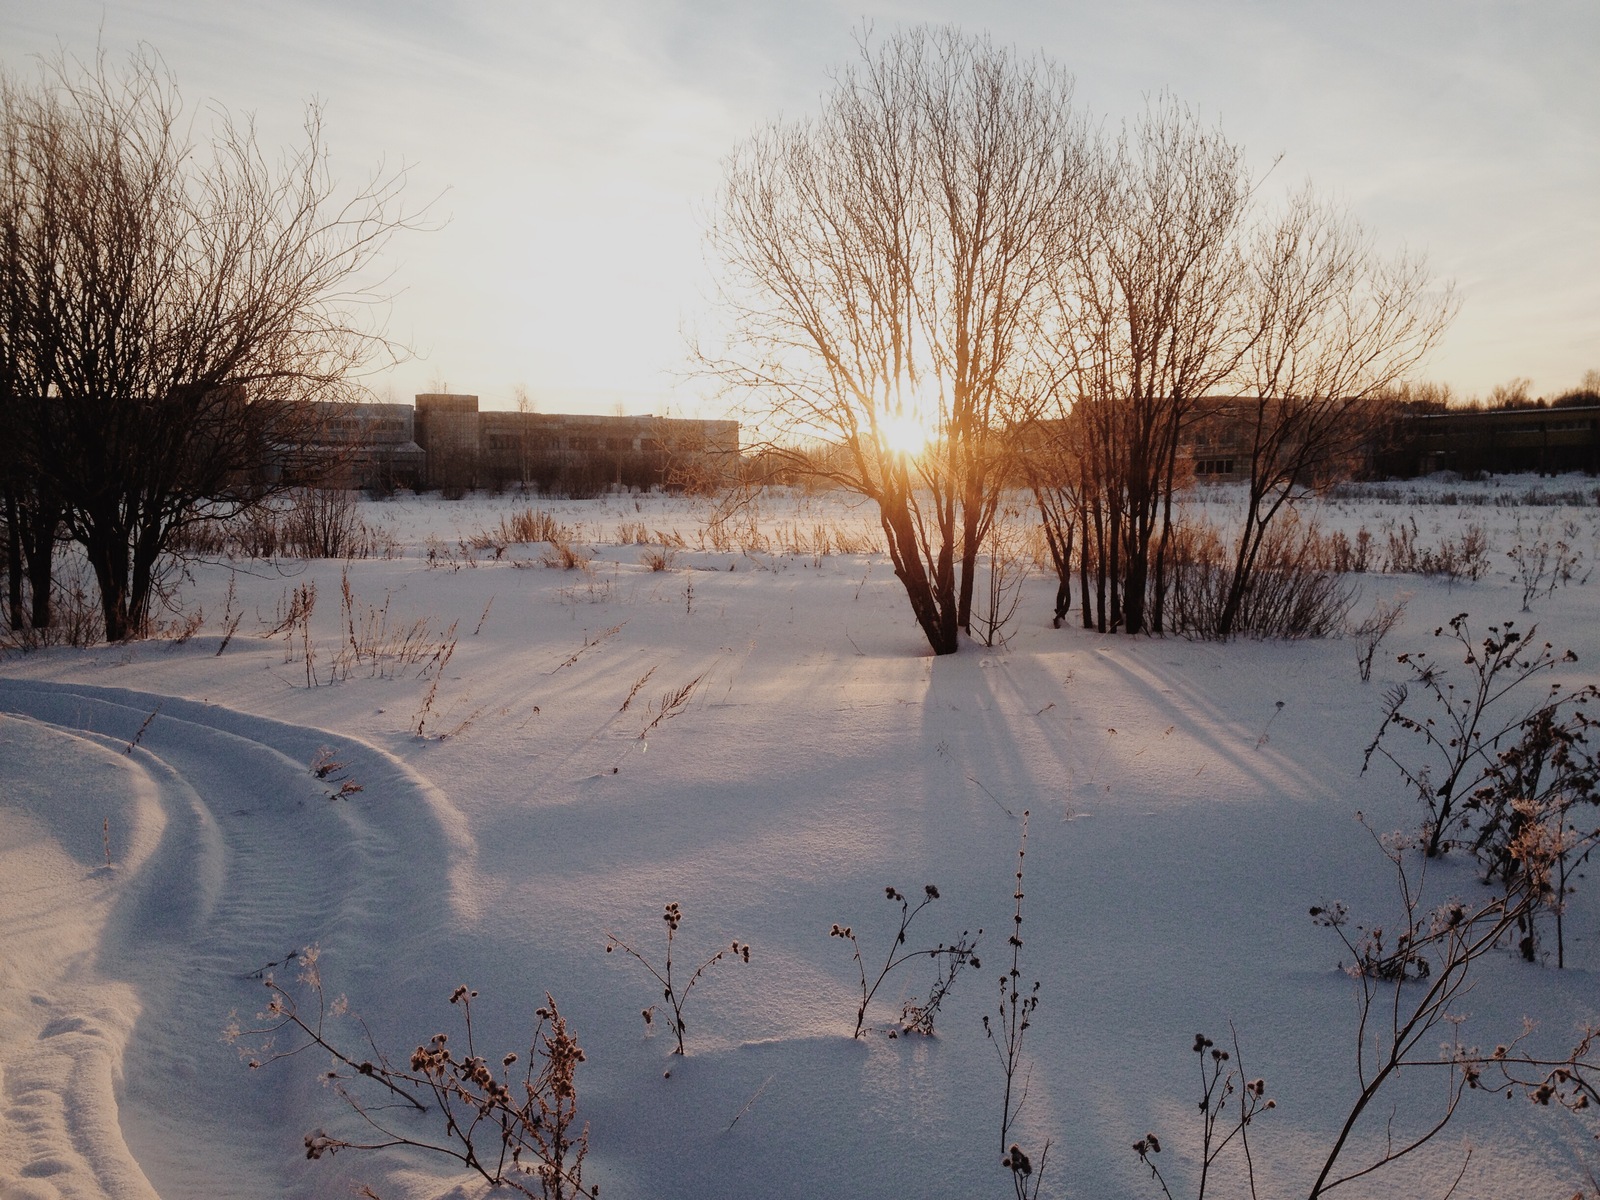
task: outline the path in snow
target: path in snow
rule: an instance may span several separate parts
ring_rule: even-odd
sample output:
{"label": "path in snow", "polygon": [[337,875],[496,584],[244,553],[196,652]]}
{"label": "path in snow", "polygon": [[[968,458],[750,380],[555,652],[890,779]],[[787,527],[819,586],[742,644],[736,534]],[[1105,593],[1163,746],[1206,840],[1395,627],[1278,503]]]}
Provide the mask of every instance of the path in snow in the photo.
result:
{"label": "path in snow", "polygon": [[[0,854],[5,911],[20,914],[7,936],[16,949],[0,979],[0,1196],[15,1200],[96,1195],[167,1198],[215,1195],[217,1163],[231,1164],[230,1196],[312,1195],[327,1178],[305,1174],[296,1121],[282,1120],[283,1107],[305,1111],[313,1097],[294,1094],[291,1072],[265,1072],[253,1088],[239,1088],[240,1056],[224,1039],[217,1015],[236,1010],[247,1023],[265,998],[253,971],[311,942],[327,944],[341,982],[373,992],[440,926],[447,905],[449,864],[467,859],[449,802],[397,760],[370,745],[213,706],[116,689],[0,680]],[[327,747],[364,791],[338,800],[308,765]],[[105,867],[104,821],[110,821],[111,869]]]}

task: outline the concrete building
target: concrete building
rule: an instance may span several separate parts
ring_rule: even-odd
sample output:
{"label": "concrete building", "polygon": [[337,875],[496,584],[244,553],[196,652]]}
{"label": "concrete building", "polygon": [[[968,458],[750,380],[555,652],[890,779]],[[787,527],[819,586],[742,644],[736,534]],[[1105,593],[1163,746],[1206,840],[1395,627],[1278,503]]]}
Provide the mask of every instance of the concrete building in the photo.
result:
{"label": "concrete building", "polygon": [[1581,471],[1590,475],[1600,474],[1600,406],[1583,404],[1537,408],[1407,414],[1396,421],[1374,457],[1377,473],[1401,478],[1448,470],[1467,476],[1489,473],[1535,472],[1553,474]]}
{"label": "concrete building", "polygon": [[476,486],[479,441],[478,396],[438,393],[416,395],[416,417],[417,439],[426,456],[425,487],[459,491]]}
{"label": "concrete building", "polygon": [[416,439],[413,407],[407,404],[310,402],[306,438],[278,456],[278,468],[288,478],[321,485],[388,489],[420,486],[424,476],[425,454]]}
{"label": "concrete building", "polygon": [[[1498,410],[1450,410],[1433,413],[1397,412],[1376,419],[1342,461],[1323,464],[1326,475],[1410,478],[1447,470],[1466,475],[1529,472],[1552,474],[1572,472],[1600,473],[1600,405],[1570,405],[1553,407]],[[1203,401],[1197,416],[1183,432],[1178,454],[1198,482],[1231,482],[1249,478],[1254,408],[1252,403],[1226,399]]]}
{"label": "concrete building", "polygon": [[596,495],[614,486],[641,488],[679,484],[698,474],[720,476],[736,472],[740,459],[738,422],[653,417],[480,411],[476,395],[430,393],[416,395],[416,405],[328,405],[319,436],[318,460],[327,459],[329,446],[339,449],[332,459],[348,464],[351,486],[418,486],[458,493],[470,489],[528,485],[570,496]]}
{"label": "concrete building", "polygon": [[732,470],[738,464],[738,422],[627,416],[479,411],[477,396],[426,394],[417,396],[418,439],[427,455],[426,486],[450,489],[528,485],[573,496],[592,495],[614,486],[645,488],[671,483],[675,471],[702,469]]}

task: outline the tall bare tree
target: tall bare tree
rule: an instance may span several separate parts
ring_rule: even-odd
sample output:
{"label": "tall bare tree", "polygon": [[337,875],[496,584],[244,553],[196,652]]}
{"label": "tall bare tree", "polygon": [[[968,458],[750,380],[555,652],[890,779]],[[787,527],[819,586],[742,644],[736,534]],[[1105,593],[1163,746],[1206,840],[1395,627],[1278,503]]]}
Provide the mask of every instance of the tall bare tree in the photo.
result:
{"label": "tall bare tree", "polygon": [[1308,186],[1289,199],[1281,215],[1260,223],[1248,256],[1252,328],[1249,348],[1241,367],[1241,401],[1220,416],[1244,426],[1249,466],[1245,508],[1228,591],[1215,634],[1231,637],[1270,523],[1295,497],[1348,471],[1350,458],[1372,433],[1379,404],[1434,346],[1458,307],[1451,287],[1434,285],[1423,258],[1403,253],[1387,260],[1375,252],[1371,236],[1347,212],[1317,198]]}
{"label": "tall bare tree", "polygon": [[1161,632],[1164,555],[1171,522],[1179,437],[1200,399],[1232,374],[1249,342],[1242,291],[1246,276],[1239,240],[1253,190],[1241,150],[1170,97],[1160,97],[1118,138],[1099,140],[1079,208],[1081,223],[1057,285],[1058,325],[1052,351],[1060,360],[1055,394],[1060,413],[1076,413],[1092,485],[1081,490],[1085,545],[1096,563],[1096,623],[1100,629]]}
{"label": "tall bare tree", "polygon": [[[46,317],[59,279],[64,191],[70,184],[61,152],[65,115],[52,96],[18,86],[0,76],[0,443],[6,448],[0,466],[0,514],[6,530],[7,622],[12,629],[50,625],[53,564],[63,506],[58,491],[37,466],[54,451],[50,411],[43,401],[55,385],[58,342]],[[29,594],[25,612],[24,579]]]}
{"label": "tall bare tree", "polygon": [[1003,484],[1004,430],[1019,417],[1017,380],[1057,270],[1086,139],[1071,104],[1071,81],[1059,69],[950,30],[911,29],[876,45],[863,38],[859,61],[841,72],[816,118],[770,125],[738,147],[730,158],[709,243],[724,267],[724,297],[734,325],[730,350],[706,361],[726,382],[753,395],[777,454],[805,439],[819,439],[844,450],[839,456],[790,456],[877,503],[888,550],[919,625],[936,653],[953,653],[970,621],[977,556]]}
{"label": "tall bare tree", "polygon": [[37,200],[57,237],[51,285],[30,295],[30,319],[52,345],[51,376],[26,385],[49,431],[49,450],[30,463],[40,487],[62,498],[66,528],[82,546],[99,583],[107,639],[135,637],[145,624],[160,563],[179,530],[201,517],[228,515],[259,499],[271,482],[264,471],[275,449],[304,439],[313,424],[307,400],[349,397],[358,368],[393,351],[375,320],[377,296],[368,272],[392,232],[416,224],[399,203],[404,173],[376,174],[349,199],[340,199],[327,163],[319,109],[308,106],[303,145],[272,162],[261,148],[253,124],[216,109],[209,137],[195,137],[173,80],[154,52],[142,47],[120,68],[61,56],[46,63],[34,88],[38,104],[60,114],[59,135],[33,170],[47,170],[63,184]]}

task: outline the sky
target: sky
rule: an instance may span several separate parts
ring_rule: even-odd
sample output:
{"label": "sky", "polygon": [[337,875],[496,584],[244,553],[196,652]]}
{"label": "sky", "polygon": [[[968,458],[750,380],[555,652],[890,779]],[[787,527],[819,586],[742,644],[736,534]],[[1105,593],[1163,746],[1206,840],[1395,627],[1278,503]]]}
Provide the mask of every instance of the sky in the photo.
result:
{"label": "sky", "polygon": [[387,330],[412,356],[369,381],[380,399],[439,389],[479,394],[483,408],[509,408],[520,384],[540,410],[722,416],[711,389],[690,373],[685,331],[705,326],[713,285],[702,234],[727,153],[765,122],[812,113],[865,24],[881,34],[915,22],[948,23],[1056,61],[1076,75],[1078,103],[1114,125],[1164,88],[1224,129],[1274,187],[1311,181],[1346,202],[1388,250],[1423,250],[1436,276],[1455,283],[1462,311],[1420,375],[1470,397],[1522,376],[1534,395],[1556,396],[1600,364],[1600,90],[1592,86],[1600,9],[1592,0],[1301,3],[1258,0],[1015,0],[840,4],[827,0],[484,0],[281,0],[274,2],[0,0],[0,66],[25,73],[37,53],[122,54],[142,40],[160,51],[188,102],[254,114],[264,146],[293,144],[309,98],[321,102],[335,173],[353,189],[376,168],[407,168],[406,202],[427,207],[433,230],[402,234],[389,246]]}

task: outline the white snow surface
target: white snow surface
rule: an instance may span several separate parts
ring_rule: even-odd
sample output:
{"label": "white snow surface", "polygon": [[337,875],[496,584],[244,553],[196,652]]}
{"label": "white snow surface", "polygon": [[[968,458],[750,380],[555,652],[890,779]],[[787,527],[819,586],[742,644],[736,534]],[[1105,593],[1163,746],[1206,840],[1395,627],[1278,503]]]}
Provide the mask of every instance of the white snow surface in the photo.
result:
{"label": "white snow surface", "polygon": [[[577,502],[484,497],[363,502],[363,518],[389,532],[395,557],[339,562],[196,561],[176,595],[205,620],[195,637],[0,657],[0,1199],[342,1196],[363,1182],[387,1200],[479,1197],[486,1189],[450,1162],[400,1150],[305,1159],[308,1130],[359,1134],[312,1051],[253,1070],[223,1032],[264,1006],[260,969],[315,944],[326,983],[398,1061],[435,1032],[458,1030],[450,992],[471,985],[479,1050],[527,1052],[536,1009],[551,992],[587,1051],[577,1088],[591,1140],[585,1179],[618,1200],[1008,1195],[999,1129],[1003,1075],[980,1018],[996,1008],[1023,809],[1030,810],[1022,971],[1042,997],[1026,1040],[1027,1098],[1015,1137],[1035,1152],[1049,1139],[1045,1196],[1156,1196],[1129,1144],[1155,1129],[1175,1192],[1193,1194],[1198,1134],[1196,1032],[1239,1046],[1278,1104],[1250,1128],[1261,1196],[1303,1195],[1355,1094],[1356,997],[1332,935],[1307,918],[1310,905],[1342,899],[1362,921],[1395,918],[1393,874],[1356,812],[1380,830],[1417,827],[1423,814],[1385,763],[1360,771],[1403,650],[1442,650],[1432,630],[1462,611],[1477,631],[1507,618],[1579,656],[1562,681],[1590,683],[1600,656],[1600,583],[1559,587],[1525,614],[1505,551],[1538,528],[1600,558],[1600,521],[1588,480],[1422,483],[1320,505],[1319,520],[1348,532],[1415,518],[1424,543],[1482,523],[1495,569],[1477,584],[1368,573],[1356,608],[1409,591],[1409,612],[1363,685],[1350,640],[1216,644],[1050,628],[1051,579],[1035,574],[1008,645],[931,657],[886,558],[853,543],[875,538],[872,512],[830,496],[768,495],[726,543],[695,502],[656,496]],[[1440,1196],[1464,1167],[1456,1197],[1571,1196],[1597,1167],[1592,1118],[1471,1093],[1440,1139],[1339,1195]],[[1549,1047],[1569,1046],[1600,1009],[1597,888],[1582,880],[1568,915],[1568,968],[1491,957],[1462,1009],[1469,1044],[1504,1042],[1531,1016]],[[942,894],[913,925],[909,945],[932,945],[981,928],[980,967],[957,980],[931,1038],[886,1036],[905,996],[923,993],[931,971],[917,963],[890,978],[855,1041],[856,967],[832,923],[852,925],[870,957],[886,954],[899,916],[886,885],[918,897],[927,883]],[[636,962],[604,950],[613,933],[659,962],[665,902],[682,905],[678,965],[736,939],[752,944],[750,963],[720,962],[689,995],[686,1059],[639,1015],[661,995]],[[361,607],[387,604],[390,626],[427,618],[430,654],[453,623],[457,643],[440,680],[360,662],[338,681],[341,576]],[[461,542],[533,503],[574,527],[587,569],[540,566],[541,544],[474,551]],[[1422,1072],[1393,1085],[1352,1154],[1373,1154],[1390,1116],[1403,1131],[1433,1109],[1441,1077]],[[316,583],[310,685],[302,640],[264,636],[289,592]],[[1433,882],[1470,899],[1482,893],[1468,861],[1447,858]],[[685,538],[659,572],[625,525]],[[1226,1156],[1208,1195],[1245,1195],[1240,1160]],[[819,530],[849,533],[852,553],[792,551]],[[668,693],[699,679],[687,704],[640,737]],[[1537,488],[1573,490],[1577,507],[1515,504]],[[230,576],[244,623],[223,645]],[[320,780],[310,767],[326,751],[343,767]],[[355,1047],[361,1030],[342,1017],[329,1026]],[[1225,513],[1231,493],[1195,500]],[[338,777],[363,790],[333,798]]]}

